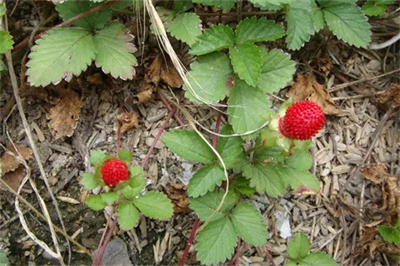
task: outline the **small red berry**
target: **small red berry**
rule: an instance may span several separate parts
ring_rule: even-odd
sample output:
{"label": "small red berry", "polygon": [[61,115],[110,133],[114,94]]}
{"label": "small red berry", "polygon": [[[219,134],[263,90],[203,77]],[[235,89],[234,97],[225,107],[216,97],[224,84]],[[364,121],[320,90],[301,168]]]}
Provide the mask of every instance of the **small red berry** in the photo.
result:
{"label": "small red berry", "polygon": [[303,140],[307,140],[314,136],[318,131],[322,129],[325,121],[325,117],[323,112],[319,105],[311,101],[304,100],[296,103],[289,107],[286,111],[285,116],[279,119],[279,130],[281,134],[290,139]]}
{"label": "small red berry", "polygon": [[100,171],[102,176],[102,178],[106,185],[107,185],[111,187],[115,187],[120,181],[124,181],[129,179],[129,171],[127,166],[126,163],[118,159],[114,159],[104,162],[104,163]]}

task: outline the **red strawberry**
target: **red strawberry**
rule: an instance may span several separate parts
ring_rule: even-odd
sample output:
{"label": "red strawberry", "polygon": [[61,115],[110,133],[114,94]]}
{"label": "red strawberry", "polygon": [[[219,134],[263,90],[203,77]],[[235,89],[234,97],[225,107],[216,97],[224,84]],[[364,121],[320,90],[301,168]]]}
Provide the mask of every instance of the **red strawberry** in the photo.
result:
{"label": "red strawberry", "polygon": [[128,179],[130,174],[127,166],[126,163],[118,159],[113,159],[111,160],[105,161],[100,171],[102,175],[102,178],[106,185],[111,186],[109,187],[114,187],[121,181],[129,180]]}
{"label": "red strawberry", "polygon": [[307,140],[314,136],[318,131],[322,129],[325,121],[325,117],[323,112],[319,105],[311,101],[304,100],[296,103],[289,107],[286,111],[285,116],[279,119],[279,131],[286,137],[290,139]]}

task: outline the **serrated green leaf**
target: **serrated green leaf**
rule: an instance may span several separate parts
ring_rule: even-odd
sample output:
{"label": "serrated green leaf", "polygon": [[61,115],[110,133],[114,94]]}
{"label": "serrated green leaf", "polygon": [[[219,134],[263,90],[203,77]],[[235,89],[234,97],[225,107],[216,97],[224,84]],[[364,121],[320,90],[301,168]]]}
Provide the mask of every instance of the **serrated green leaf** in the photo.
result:
{"label": "serrated green leaf", "polygon": [[238,161],[235,163],[234,168],[233,167],[235,173],[240,173],[242,172],[244,167],[249,163],[249,160],[244,151],[238,156]]}
{"label": "serrated green leaf", "polygon": [[223,169],[216,165],[210,165],[202,168],[197,171],[190,180],[187,191],[190,197],[196,197],[205,195],[208,192],[214,190],[215,186],[220,186],[225,178]]}
{"label": "serrated green leaf", "polygon": [[103,151],[99,150],[95,150],[90,152],[90,159],[89,157],[90,162],[93,166],[97,166],[102,165],[107,156]]}
{"label": "serrated green leaf", "polygon": [[118,153],[118,158],[123,161],[127,162],[128,164],[130,163],[132,159],[132,155],[130,151],[125,149],[120,149]]}
{"label": "serrated green leaf", "polygon": [[[225,192],[223,189],[219,191],[215,191],[208,193],[202,197],[194,198],[189,198],[190,208],[196,212],[199,217],[201,221],[205,221],[217,208],[221,201]],[[225,216],[225,214],[233,208],[236,203],[238,199],[238,194],[231,191],[229,191],[225,199],[224,203],[219,211],[213,216],[212,221],[217,220]]]}
{"label": "serrated green leaf", "polygon": [[261,47],[260,51],[262,58],[261,74],[259,79],[258,86],[261,89],[265,92],[273,93],[284,87],[291,81],[296,70],[295,67],[295,62],[290,59],[290,55],[284,53],[283,51],[273,50],[268,52],[265,48]]}
{"label": "serrated green leaf", "polygon": [[303,44],[309,40],[314,28],[311,5],[311,0],[304,0],[291,3],[286,9],[287,32],[287,36],[286,41],[288,48],[292,50],[297,50],[301,48]]}
{"label": "serrated green leaf", "polygon": [[[242,140],[239,136],[233,137],[224,137],[220,136],[218,140],[218,141],[216,149],[224,162],[226,168],[229,169],[233,168],[235,164],[238,160],[239,156],[243,151],[242,144]],[[231,135],[235,133],[230,125],[226,125],[221,129],[220,134],[223,135]],[[221,163],[218,160],[218,165],[222,167]]]}
{"label": "serrated green leaf", "polygon": [[293,239],[289,241],[288,245],[288,249],[289,257],[296,260],[305,257],[310,251],[310,242],[306,235],[302,233],[296,233],[296,234]]}
{"label": "serrated green leaf", "polygon": [[[87,11],[98,6],[103,3],[95,3],[88,1],[64,1],[64,2],[56,5],[56,9],[59,14],[63,19],[65,21]],[[93,13],[78,20],[73,22],[72,25],[85,28],[89,30],[94,30],[94,29],[98,30],[104,27],[111,19],[111,8],[105,8],[101,10]]]}
{"label": "serrated green leaf", "polygon": [[117,211],[118,221],[122,230],[129,230],[133,228],[138,223],[139,219],[139,212],[136,208],[132,203],[125,202],[118,205]]}
{"label": "serrated green leaf", "polygon": [[191,91],[186,83],[182,88],[186,91],[185,96],[192,101],[201,102],[198,98],[204,101],[217,102],[224,99],[229,92],[227,85],[228,79],[232,78],[233,72],[229,59],[226,54],[216,52],[211,54],[200,56],[196,62],[191,65],[191,70],[187,74],[187,78],[192,87]]}
{"label": "serrated green leaf", "polygon": [[235,232],[231,221],[227,218],[223,218],[213,221],[206,225],[206,227],[197,234],[196,240],[199,242],[195,245],[195,249],[197,252],[197,257],[204,265],[217,264],[223,262],[233,254],[236,245],[237,237]]}
{"label": "serrated green leaf", "polygon": [[5,3],[0,3],[0,19],[4,16],[6,12],[6,8]]}
{"label": "serrated green leaf", "polygon": [[226,25],[216,25],[209,29],[206,29],[202,35],[197,36],[197,41],[192,47],[190,53],[194,55],[201,55],[228,48],[234,44],[234,34],[232,28]]}
{"label": "serrated green leaf", "polygon": [[243,203],[236,206],[230,217],[234,228],[236,233],[244,240],[256,246],[266,244],[268,237],[266,230],[266,225],[263,218],[259,212],[249,203]]}
{"label": "serrated green leaf", "polygon": [[282,27],[276,24],[272,21],[267,20],[264,18],[259,19],[258,21],[256,17],[253,17],[242,20],[237,27],[235,33],[235,42],[238,44],[251,43],[265,41],[272,41],[281,37],[285,35],[285,32]]}
{"label": "serrated green leaf", "polygon": [[118,200],[119,197],[117,193],[115,192],[108,192],[104,193],[101,193],[100,195],[102,199],[107,205],[111,205],[112,204],[117,200]]}
{"label": "serrated green leaf", "polygon": [[327,24],[335,36],[344,41],[348,43],[357,47],[366,47],[370,43],[371,39],[371,33],[370,26],[367,21],[367,18],[358,6],[354,5],[339,5],[327,8],[323,8],[324,18]]}
{"label": "serrated green leaf", "polygon": [[312,157],[310,155],[308,149],[295,149],[293,154],[285,160],[284,165],[298,170],[307,170],[311,168],[313,163]]}
{"label": "serrated green leaf", "polygon": [[173,206],[169,199],[161,192],[148,192],[148,193],[134,200],[134,205],[139,209],[141,213],[148,217],[158,219],[167,219],[171,217],[173,213]]}
{"label": "serrated green leaf", "polygon": [[92,209],[97,211],[100,210],[104,209],[107,205],[102,199],[103,198],[99,195],[89,195],[87,198],[87,205]]}
{"label": "serrated green leaf", "polygon": [[183,130],[174,130],[171,132],[165,133],[162,138],[165,144],[175,153],[179,156],[184,158],[188,160],[199,162],[206,164],[210,164],[214,162],[215,155],[211,149],[204,141],[195,131]]}
{"label": "serrated green leaf", "polygon": [[134,166],[136,167],[129,167],[130,174],[130,178],[133,179],[139,177],[140,177],[140,180],[145,180],[143,179],[146,175],[146,172],[144,172],[143,168],[139,166]]}
{"label": "serrated green leaf", "polygon": [[285,266],[298,266],[298,264],[297,263],[293,261],[288,261],[290,262],[287,262]]}
{"label": "serrated green leaf", "polygon": [[242,176],[238,176],[240,177],[237,177],[232,181],[231,186],[234,190],[243,195],[250,196],[256,192],[257,191],[253,188],[249,186],[249,181]]}
{"label": "serrated green leaf", "polygon": [[333,0],[335,1],[327,0],[317,0],[318,3],[320,7],[327,8],[336,6],[351,5],[355,5],[358,0]]}
{"label": "serrated green leaf", "polygon": [[270,106],[269,98],[261,89],[250,86],[245,82],[241,80],[236,79],[234,88],[232,90],[228,102],[229,108],[228,106],[229,121],[233,128],[236,133],[244,133],[250,131],[255,130],[264,124],[267,120],[261,117]]}
{"label": "serrated green leaf", "polygon": [[254,87],[258,82],[261,72],[261,55],[259,49],[256,45],[252,44],[240,44],[240,45],[229,47],[229,54],[233,68],[237,72],[238,76],[248,84]]}
{"label": "serrated green leaf", "polygon": [[256,164],[254,165],[247,165],[244,169],[243,174],[246,178],[250,180],[250,186],[255,188],[259,193],[266,193],[270,196],[274,197],[275,196],[282,195],[286,192],[286,188],[281,176],[278,176],[275,165],[268,164],[266,165]]}
{"label": "serrated green leaf", "polygon": [[339,266],[339,264],[328,255],[322,252],[315,252],[317,253],[312,253],[308,255],[299,261],[299,266],[322,266],[320,265],[329,266]]}
{"label": "serrated green leaf", "polygon": [[133,67],[136,64],[137,60],[132,53],[136,50],[132,42],[133,36],[128,33],[129,30],[122,24],[118,23],[112,23],[98,32],[94,37],[94,44],[96,48],[96,58],[95,63],[97,67],[101,68],[103,72],[107,74],[109,73],[115,78],[119,77],[124,80],[133,78],[135,71]]}
{"label": "serrated green leaf", "polygon": [[319,189],[319,181],[314,175],[307,171],[299,170],[293,168],[280,166],[276,166],[276,170],[278,175],[282,178],[285,184],[285,186],[291,186],[294,190],[298,190],[303,186],[308,189],[316,191]]}
{"label": "serrated green leaf", "polygon": [[101,184],[101,181],[97,178],[96,178],[94,174],[86,173],[84,173],[80,182],[84,187],[87,190],[91,190],[95,188]]}
{"label": "serrated green leaf", "polygon": [[14,42],[12,39],[12,37],[8,32],[0,30],[0,54],[2,54],[6,52],[7,50],[12,49]]}
{"label": "serrated green leaf", "polygon": [[129,185],[129,180],[127,185],[122,188],[118,188],[118,189],[122,195],[126,198],[131,200],[138,196],[143,189],[143,187],[133,187]]}
{"label": "serrated green leaf", "polygon": [[375,1],[368,0],[363,6],[362,9],[366,15],[371,16],[379,16],[385,13],[386,9],[386,6],[382,5],[380,5]]}
{"label": "serrated green leaf", "polygon": [[191,0],[174,0],[174,10],[177,12],[184,12],[189,9],[191,9],[193,6],[193,4]]}
{"label": "serrated green leaf", "polygon": [[253,161],[257,163],[261,163],[265,161],[269,161],[272,163],[276,163],[281,162],[284,160],[283,151],[282,147],[281,147],[277,145],[273,145],[275,146],[267,147],[261,147],[255,150],[253,156]]}
{"label": "serrated green leaf", "polygon": [[319,8],[315,2],[316,1],[312,1],[311,6],[312,10],[313,22],[313,33],[316,33],[323,28],[325,24],[324,17],[322,10]]}
{"label": "serrated green leaf", "polygon": [[196,44],[197,36],[202,34],[200,27],[201,21],[198,15],[194,13],[182,13],[177,16],[172,22],[168,24],[168,29],[172,36],[187,43],[191,47],[195,42]]}
{"label": "serrated green leaf", "polygon": [[193,0],[194,3],[198,3],[209,6],[213,6],[217,8],[218,9],[222,9],[226,10],[232,8],[235,4],[236,1],[234,0]]}
{"label": "serrated green leaf", "polygon": [[384,240],[391,243],[396,244],[398,244],[400,241],[400,231],[394,227],[390,226],[379,225],[378,224],[377,229]]}
{"label": "serrated green leaf", "polygon": [[28,68],[27,73],[29,83],[33,86],[45,86],[51,83],[57,83],[63,79],[70,80],[73,75],[78,75],[90,65],[95,57],[95,49],[92,35],[89,31],[73,28],[57,28],[50,31],[39,39],[33,47],[29,56],[30,60],[27,64]]}

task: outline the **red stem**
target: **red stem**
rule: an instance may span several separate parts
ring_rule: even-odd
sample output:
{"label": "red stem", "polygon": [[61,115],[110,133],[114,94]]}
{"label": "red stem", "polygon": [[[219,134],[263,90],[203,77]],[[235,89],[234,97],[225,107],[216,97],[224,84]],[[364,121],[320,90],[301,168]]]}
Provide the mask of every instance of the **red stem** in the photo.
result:
{"label": "red stem", "polygon": [[92,266],[99,266],[101,263],[104,253],[109,242],[113,234],[114,229],[117,223],[117,219],[116,216],[109,230],[103,245],[100,250],[98,248],[98,251],[94,260],[92,264]]}
{"label": "red stem", "polygon": [[[169,104],[164,95],[159,91],[158,90],[158,94],[161,100],[165,106],[169,111],[172,111],[173,110],[171,106]],[[174,113],[174,117],[177,122],[180,126],[183,126],[184,124],[181,119],[177,113]]]}
{"label": "red stem", "polygon": [[266,255],[272,266],[277,266],[274,261],[272,256],[269,251],[267,245],[265,245],[267,244],[263,245],[264,253],[265,251]]}
{"label": "red stem", "polygon": [[238,244],[237,245],[235,257],[234,262],[236,263],[233,265],[238,266],[239,262],[240,250],[241,243],[241,239],[239,236],[238,240]]}
{"label": "red stem", "polygon": [[[217,118],[215,128],[215,133],[218,133],[219,132],[219,128],[221,123],[221,119],[222,115],[221,112],[219,112]],[[219,137],[218,135],[214,135],[213,137],[212,144],[215,149],[217,147],[218,137]]]}

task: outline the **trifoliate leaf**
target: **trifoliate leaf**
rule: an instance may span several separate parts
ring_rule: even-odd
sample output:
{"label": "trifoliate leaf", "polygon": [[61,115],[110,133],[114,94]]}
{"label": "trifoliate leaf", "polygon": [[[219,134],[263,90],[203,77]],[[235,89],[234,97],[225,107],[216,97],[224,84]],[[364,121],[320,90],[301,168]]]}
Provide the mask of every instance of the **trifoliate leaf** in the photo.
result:
{"label": "trifoliate leaf", "polygon": [[286,9],[287,33],[286,43],[289,49],[296,50],[300,49],[304,43],[308,41],[310,37],[314,30],[314,26],[312,18],[311,0],[304,0],[291,3]]}
{"label": "trifoliate leaf", "polygon": [[5,3],[0,3],[0,19],[3,17],[6,12],[6,8]]}
{"label": "trifoliate leaf", "polygon": [[232,28],[226,25],[216,25],[209,29],[206,29],[202,35],[197,36],[197,41],[192,47],[190,53],[194,55],[201,55],[228,48],[234,44],[234,34]]}
{"label": "trifoliate leaf", "polygon": [[284,167],[281,165],[277,165],[275,170],[285,184],[285,186],[291,186],[294,190],[298,190],[302,186],[306,187],[308,189],[316,191],[319,189],[319,181],[314,175],[307,171],[300,170],[288,167]]}
{"label": "trifoliate leaf", "polygon": [[236,1],[234,0],[193,0],[194,3],[198,3],[209,6],[213,6],[217,8],[218,9],[222,9],[226,10],[232,8],[235,4]]}
{"label": "trifoliate leaf", "polygon": [[[239,136],[233,137],[224,137],[220,136],[218,140],[217,147],[216,149],[219,153],[221,157],[224,162],[226,168],[229,169],[233,167],[238,160],[240,155],[243,151],[242,144],[242,140]],[[228,125],[222,128],[220,132],[221,135],[230,135],[234,134],[232,127]],[[220,162],[218,160],[218,165],[222,166]]]}
{"label": "trifoliate leaf", "polygon": [[315,252],[317,253],[312,253],[308,255],[300,260],[298,265],[301,266],[319,266],[323,265],[326,266],[339,266],[339,264],[328,255],[322,252]]}
{"label": "trifoliate leaf", "polygon": [[358,6],[354,5],[339,5],[323,9],[324,17],[327,24],[335,36],[344,41],[348,43],[357,47],[366,47],[370,43],[371,39],[371,33],[370,26],[367,21],[367,18]]}
{"label": "trifoliate leaf", "polygon": [[249,203],[243,203],[237,206],[236,206],[230,217],[234,228],[237,235],[241,237],[245,241],[249,242],[253,245],[262,245],[266,243],[268,238],[268,235],[266,231],[266,225],[263,218],[259,212]]}
{"label": "trifoliate leaf", "polygon": [[[64,1],[64,2],[56,5],[56,9],[59,14],[63,19],[65,21],[102,4],[100,3],[95,3],[88,1]],[[72,25],[85,28],[89,30],[98,30],[104,27],[111,19],[111,8],[105,8],[101,10],[93,13],[78,20],[73,22]]]}
{"label": "trifoliate leaf", "polygon": [[205,228],[199,232],[196,238],[198,242],[195,246],[195,250],[197,251],[197,257],[204,265],[217,264],[223,262],[233,254],[237,239],[236,233],[234,230],[232,223],[229,219],[225,217],[211,222],[207,224]]}
{"label": "trifoliate leaf", "polygon": [[293,154],[285,160],[284,165],[298,170],[307,170],[311,168],[313,163],[313,161],[308,151],[308,148],[307,150],[301,149],[295,149]]}
{"label": "trifoliate leaf", "polygon": [[275,50],[268,52],[264,47],[260,47],[260,50],[262,58],[261,74],[258,83],[258,87],[265,92],[275,92],[284,87],[291,81],[296,70],[294,61],[290,60],[290,55],[286,54],[281,51]]}
{"label": "trifoliate leaf", "polygon": [[293,239],[289,241],[288,245],[288,249],[289,257],[292,259],[296,260],[305,257],[310,251],[310,242],[306,235],[302,233],[296,233],[296,234]]}
{"label": "trifoliate leaf", "polygon": [[106,155],[103,151],[99,150],[95,150],[90,152],[90,159],[89,157],[90,162],[93,166],[97,166],[102,164],[104,161],[106,157]]}
{"label": "trifoliate leaf", "polygon": [[267,20],[264,18],[259,19],[258,21],[256,17],[253,17],[242,20],[236,28],[235,37],[235,42],[238,44],[251,43],[265,41],[272,41],[281,37],[285,35],[285,32],[281,26],[277,25],[272,21]]}
{"label": "trifoliate leaf", "polygon": [[115,192],[104,192],[106,193],[101,193],[100,196],[101,196],[103,201],[108,205],[110,205],[114,203],[114,202],[118,200],[119,197],[117,193]]}
{"label": "trifoliate leaf", "polygon": [[148,193],[134,200],[134,205],[139,209],[141,213],[148,217],[158,219],[167,219],[171,217],[173,213],[173,206],[169,199],[161,192],[148,192]]}
{"label": "trifoliate leaf", "polygon": [[316,1],[312,1],[311,4],[312,13],[313,21],[313,33],[316,33],[323,28],[325,24],[324,17],[322,10],[319,8],[315,2]]}
{"label": "trifoliate leaf", "polygon": [[[201,221],[205,221],[217,208],[221,201],[225,192],[223,189],[219,191],[214,191],[206,194],[206,195],[196,198],[189,198],[190,208],[196,212],[199,217]],[[217,213],[213,216],[212,221],[224,217],[226,213],[232,209],[236,203],[238,199],[238,194],[231,191],[229,191],[221,208]]]}
{"label": "trifoliate leaf", "polygon": [[257,192],[262,193],[266,193],[270,196],[274,197],[275,196],[282,195],[286,192],[286,188],[281,176],[278,176],[275,165],[269,164],[265,165],[259,164],[253,165],[247,165],[244,169],[243,174],[246,178],[250,180],[250,186],[256,188]]}
{"label": "trifoliate leaf", "polygon": [[89,195],[87,198],[87,205],[92,209],[97,211],[100,210],[104,209],[107,205],[103,200],[101,196],[99,195]]}
{"label": "trifoliate leaf", "polygon": [[135,71],[133,67],[138,60],[131,54],[136,50],[132,42],[133,36],[128,33],[128,29],[122,24],[118,23],[113,23],[100,30],[94,37],[94,42],[96,49],[96,58],[95,63],[97,67],[102,68],[103,72],[107,74],[110,73],[115,78],[119,77],[124,80],[133,78]]}
{"label": "trifoliate leaf", "polygon": [[132,159],[132,155],[130,151],[125,149],[120,149],[118,153],[118,157],[119,159],[128,163],[130,163]]}
{"label": "trifoliate leaf", "polygon": [[223,169],[216,165],[209,165],[198,170],[193,176],[190,180],[187,191],[190,197],[196,197],[205,195],[208,192],[214,190],[215,186],[219,186],[225,178]]}
{"label": "trifoliate leaf", "polygon": [[182,13],[177,16],[172,22],[168,24],[168,29],[172,36],[187,43],[191,47],[195,42],[196,44],[197,36],[202,34],[200,27],[201,21],[198,15],[194,13]]}
{"label": "trifoliate leaf", "polygon": [[139,212],[136,208],[132,203],[125,202],[118,205],[117,211],[118,221],[122,230],[129,230],[131,229],[138,223],[139,219]]}
{"label": "trifoliate leaf", "polygon": [[14,42],[12,39],[12,37],[8,32],[0,30],[0,54],[4,54],[7,50],[12,49]]}
{"label": "trifoliate leaf", "polygon": [[261,126],[267,121],[260,116],[265,113],[265,111],[269,109],[270,104],[268,96],[258,88],[250,86],[245,82],[241,80],[236,79],[234,88],[232,90],[228,102],[229,108],[228,106],[229,120],[231,125],[236,133],[244,133],[250,131],[255,130]]}
{"label": "trifoliate leaf", "polygon": [[396,244],[398,244],[400,241],[400,231],[394,227],[390,226],[379,225],[378,224],[377,229],[384,240],[391,243]]}
{"label": "trifoliate leaf", "polygon": [[80,182],[84,187],[87,190],[91,190],[95,188],[101,184],[101,182],[99,178],[95,177],[95,175],[93,174],[88,173],[84,173]]}
{"label": "trifoliate leaf", "polygon": [[30,60],[27,64],[28,68],[27,73],[30,85],[35,86],[45,86],[51,83],[57,83],[63,79],[70,80],[73,75],[78,75],[83,71],[91,64],[95,57],[95,48],[91,32],[84,30],[72,28],[57,28],[46,33],[37,41],[35,46],[33,46],[32,51],[29,56]]}
{"label": "trifoliate leaf", "polygon": [[254,87],[258,82],[260,76],[261,70],[261,55],[259,49],[256,45],[252,44],[240,44],[240,45],[229,47],[229,54],[233,68],[237,72],[238,76],[248,84]]}
{"label": "trifoliate leaf", "polygon": [[162,139],[167,146],[175,153],[179,156],[184,158],[188,160],[199,162],[206,164],[212,164],[215,158],[215,155],[212,150],[204,141],[195,131],[183,130],[173,130],[172,132],[166,133],[163,135]]}
{"label": "trifoliate leaf", "polygon": [[227,84],[229,79],[233,77],[233,71],[229,59],[225,54],[216,52],[208,55],[200,56],[196,62],[191,65],[191,70],[187,74],[188,81],[191,85],[193,92],[190,90],[187,84],[182,87],[186,92],[185,96],[192,101],[201,102],[198,98],[207,102],[217,102],[224,99],[229,92]]}

